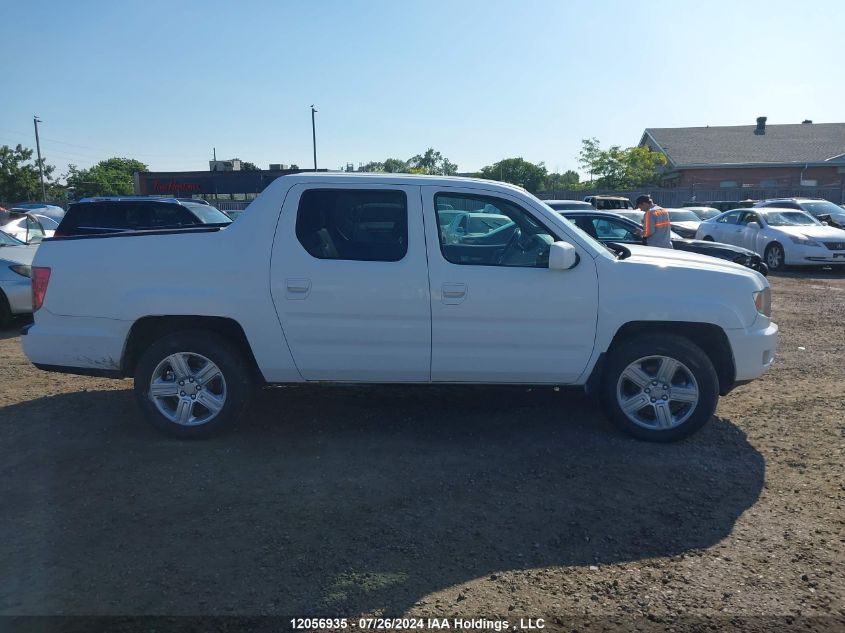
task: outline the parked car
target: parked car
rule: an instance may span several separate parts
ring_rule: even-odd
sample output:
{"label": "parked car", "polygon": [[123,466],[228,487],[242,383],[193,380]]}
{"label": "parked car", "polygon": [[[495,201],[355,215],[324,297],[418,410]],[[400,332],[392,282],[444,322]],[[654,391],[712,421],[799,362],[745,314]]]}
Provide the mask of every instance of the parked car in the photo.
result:
{"label": "parked car", "polygon": [[31,272],[31,265],[37,246],[31,246],[0,230],[0,327],[7,327],[14,316],[32,313]]}
{"label": "parked car", "polygon": [[557,211],[572,210],[581,210],[588,211],[594,208],[590,202],[574,200],[544,200],[545,204]]}
{"label": "parked car", "polygon": [[38,243],[44,238],[53,236],[55,230],[47,230],[37,217],[32,214],[20,209],[10,209],[8,221],[0,227],[0,230],[27,244]]}
{"label": "parked car", "polygon": [[53,237],[56,229],[58,228],[59,222],[48,216],[46,216],[36,213],[30,214],[40,223],[45,233],[45,237]]}
{"label": "parked car", "polygon": [[608,210],[631,209],[635,208],[631,202],[627,197],[604,195],[585,196],[584,201],[588,203],[594,208],[598,210]]}
{"label": "parked car", "polygon": [[204,201],[198,202],[171,198],[127,197],[98,197],[96,198],[84,198],[77,203],[71,204],[56,231],[55,237],[104,234],[128,231],[177,229],[182,227],[203,225],[210,226],[226,225],[232,222],[230,217]]}
{"label": "parked car", "polygon": [[696,206],[703,205],[707,207],[714,208],[722,212],[738,208],[749,208],[759,201],[751,199],[744,199],[746,200],[738,201],[734,200],[732,201],[728,200],[700,202],[688,202],[683,204],[682,207]]}
{"label": "parked car", "polygon": [[[507,243],[515,229],[515,224],[508,216],[490,212],[458,212],[447,226],[441,229],[441,233],[444,243],[451,244],[464,244],[469,243],[476,244],[484,242],[492,244],[503,244]],[[447,212],[441,212],[448,216],[452,214]]]}
{"label": "parked car", "polygon": [[690,210],[682,209],[671,209],[666,209],[669,216],[671,229],[677,234],[684,238],[690,239],[695,237],[696,230],[701,220],[695,213]]}
{"label": "parked car", "polygon": [[56,205],[52,205],[44,203],[31,203],[23,202],[13,205],[13,210],[23,210],[34,214],[48,217],[57,222],[59,222],[66,212],[62,207]]}
{"label": "parked car", "polygon": [[825,199],[799,198],[783,198],[766,200],[755,204],[755,208],[772,208],[795,209],[805,211],[820,221],[836,228],[845,229],[845,212],[837,205]]}
{"label": "parked car", "polygon": [[727,243],[750,249],[763,257],[770,270],[778,270],[787,265],[836,265],[845,264],[845,230],[824,225],[808,213],[799,210],[768,207],[758,207],[751,209],[738,209],[726,212],[710,220],[704,221],[699,225],[696,238]]}
{"label": "parked car", "polygon": [[[593,237],[603,243],[635,244],[643,245],[642,224],[613,213],[593,211],[589,212],[566,211],[561,214]],[[685,239],[673,233],[671,240],[674,250],[690,252],[726,260],[752,269],[764,275],[768,275],[768,268],[759,255],[745,248],[709,241]]]}
{"label": "parked car", "polygon": [[706,206],[691,206],[685,205],[681,208],[690,210],[697,215],[700,220],[704,220],[712,218],[723,212],[717,208]]}
{"label": "parked car", "polygon": [[[132,232],[46,240],[38,249],[32,271],[35,320],[21,336],[25,353],[37,367],[54,371],[112,376],[134,376],[137,401],[152,425],[181,437],[207,436],[231,426],[238,419],[254,384],[316,382],[580,385],[599,397],[612,422],[638,438],[667,442],[689,435],[711,418],[720,395],[768,370],[775,357],[778,327],[770,320],[770,288],[763,275],[715,258],[630,244],[605,247],[520,187],[480,179],[314,172],[279,176],[252,202],[251,211],[227,227]],[[508,243],[446,243],[437,216],[446,206],[508,217],[513,225]]]}

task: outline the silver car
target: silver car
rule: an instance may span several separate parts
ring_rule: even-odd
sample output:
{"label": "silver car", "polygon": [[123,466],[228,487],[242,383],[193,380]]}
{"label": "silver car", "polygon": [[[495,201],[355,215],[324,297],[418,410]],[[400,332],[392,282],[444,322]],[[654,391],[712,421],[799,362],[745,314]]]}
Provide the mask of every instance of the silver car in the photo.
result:
{"label": "silver car", "polygon": [[31,282],[31,264],[38,245],[27,245],[0,230],[0,327],[6,327],[10,325],[13,317],[17,315],[28,314],[32,312]]}

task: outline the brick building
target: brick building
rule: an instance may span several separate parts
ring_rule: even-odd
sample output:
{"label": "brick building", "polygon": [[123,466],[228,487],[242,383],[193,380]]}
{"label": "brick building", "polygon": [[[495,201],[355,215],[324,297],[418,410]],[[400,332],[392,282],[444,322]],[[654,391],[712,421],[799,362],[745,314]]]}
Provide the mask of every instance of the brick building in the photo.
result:
{"label": "brick building", "polygon": [[757,188],[761,189],[788,188],[837,187],[841,191],[845,190],[845,123],[815,124],[808,120],[801,124],[766,125],[766,117],[759,117],[756,126],[722,126],[683,128],[647,128],[639,144],[664,154],[668,160],[665,176],[665,186],[710,189]]}

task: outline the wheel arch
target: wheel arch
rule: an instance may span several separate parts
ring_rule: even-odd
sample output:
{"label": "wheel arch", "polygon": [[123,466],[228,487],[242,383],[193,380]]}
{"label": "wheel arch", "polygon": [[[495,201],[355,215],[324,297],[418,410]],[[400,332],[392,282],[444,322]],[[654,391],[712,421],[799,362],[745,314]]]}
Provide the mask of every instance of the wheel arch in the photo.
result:
{"label": "wheel arch", "polygon": [[682,336],[698,346],[708,357],[713,365],[719,380],[719,395],[725,395],[731,391],[735,385],[736,370],[733,355],[728,338],[723,329],[716,325],[708,323],[667,321],[634,321],[622,325],[615,334],[609,346],[606,354],[602,354],[595,366],[587,382],[588,393],[597,393],[603,377],[606,355],[612,353],[615,348],[626,342],[644,335],[660,335],[673,334]]}
{"label": "wheel arch", "polygon": [[179,315],[177,316],[148,316],[140,318],[134,322],[127,337],[121,361],[121,372],[123,376],[132,376],[142,353],[150,344],[168,334],[182,330],[211,332],[225,339],[236,347],[242,354],[255,379],[261,383],[265,380],[241,325],[233,319],[225,317],[197,316],[193,315]]}
{"label": "wheel arch", "polygon": [[[785,247],[779,239],[775,238],[768,241],[762,250],[762,258],[765,264],[769,265],[768,258],[768,253],[770,248],[777,246],[781,249],[782,259],[783,260],[779,268],[783,268],[786,264],[786,251]],[[771,269],[771,266],[768,267]]]}

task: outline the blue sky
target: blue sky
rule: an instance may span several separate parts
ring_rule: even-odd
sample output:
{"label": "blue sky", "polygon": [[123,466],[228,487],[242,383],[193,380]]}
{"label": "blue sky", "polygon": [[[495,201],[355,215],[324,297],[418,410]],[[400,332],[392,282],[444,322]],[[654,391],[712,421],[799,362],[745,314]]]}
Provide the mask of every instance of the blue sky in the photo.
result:
{"label": "blue sky", "polygon": [[213,146],[219,158],[240,157],[266,168],[270,162],[312,166],[310,103],[316,103],[318,167],[332,168],[391,157],[406,159],[432,146],[468,172],[503,158],[520,156],[555,170],[576,169],[581,138],[598,137],[603,144],[635,145],[646,127],[754,124],[756,116],[767,115],[769,124],[845,121],[842,26],[845,22],[845,4],[838,0],[804,3],[786,2],[588,1],[314,2],[45,1],[37,3],[0,0],[4,39],[0,70],[0,143],[34,146],[32,114],[40,115],[43,155],[63,173],[70,162],[84,167],[113,155],[138,158],[155,170],[207,169]]}

